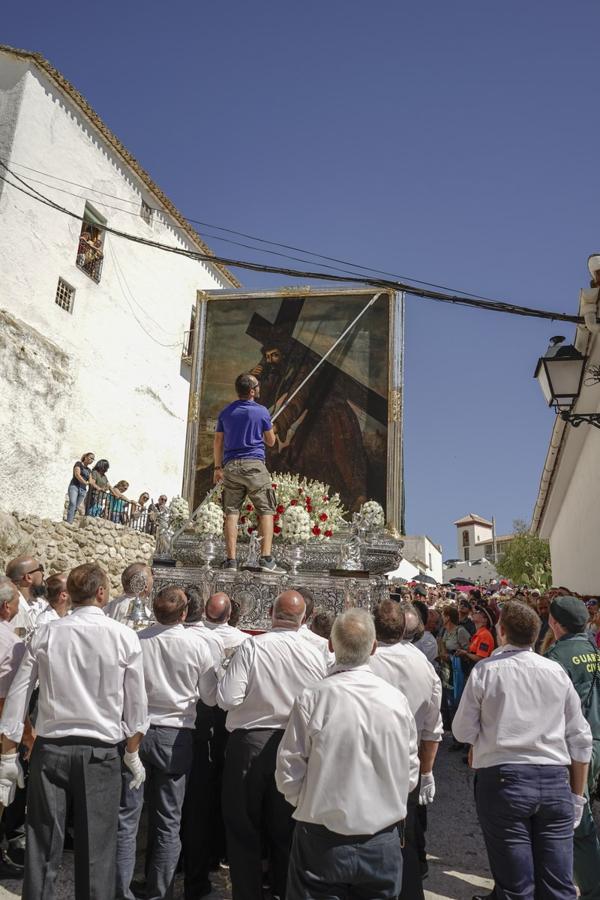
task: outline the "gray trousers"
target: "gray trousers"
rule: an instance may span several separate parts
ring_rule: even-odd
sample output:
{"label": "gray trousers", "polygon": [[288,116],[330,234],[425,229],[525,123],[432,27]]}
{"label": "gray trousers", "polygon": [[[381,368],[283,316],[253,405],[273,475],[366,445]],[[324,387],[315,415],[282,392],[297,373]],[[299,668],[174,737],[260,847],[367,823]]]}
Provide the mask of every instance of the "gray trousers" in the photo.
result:
{"label": "gray trousers", "polygon": [[295,828],[288,875],[286,900],[394,900],[399,896],[402,882],[402,857],[398,828],[394,825],[374,835],[339,835],[322,826],[298,821]]}
{"label": "gray trousers", "polygon": [[180,832],[181,815],[187,780],[193,757],[193,733],[191,729],[151,726],[140,745],[140,757],[146,769],[145,788],[133,790],[128,786],[132,776],[128,769],[123,768],[121,803],[118,818],[117,864],[117,900],[135,900],[130,888],[135,868],[136,852],[136,839],[144,798],[148,807],[148,827],[146,869],[147,900],[161,900],[170,896],[181,849]]}
{"label": "gray trousers", "polygon": [[52,900],[58,869],[62,859],[67,809],[72,804],[74,826],[75,900],[113,900],[121,765],[118,748],[97,741],[73,738],[53,739],[37,737],[30,760],[26,828],[26,851],[22,900]]}

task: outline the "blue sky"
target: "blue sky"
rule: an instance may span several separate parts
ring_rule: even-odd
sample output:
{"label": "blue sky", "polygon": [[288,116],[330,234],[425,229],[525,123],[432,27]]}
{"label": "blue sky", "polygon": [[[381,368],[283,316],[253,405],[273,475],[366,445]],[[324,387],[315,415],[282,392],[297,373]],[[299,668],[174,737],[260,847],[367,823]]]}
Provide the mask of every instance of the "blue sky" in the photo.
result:
{"label": "blue sky", "polygon": [[[597,2],[442,0],[418,3],[345,0],[172,2],[36,3],[3,8],[0,41],[41,52],[72,81],[184,213],[199,219],[414,278],[512,302],[575,313],[579,288],[586,285],[586,256],[600,248],[596,221],[599,147],[597,36],[600,12]],[[530,518],[553,419],[531,375],[552,334],[573,335],[571,327],[407,298],[405,410],[407,529],[444,543],[444,557],[455,556],[454,520],[469,511],[496,517],[499,533],[509,532],[514,518]],[[242,282],[256,289],[283,283],[278,277],[241,274]],[[215,251],[269,259],[206,237]]]}

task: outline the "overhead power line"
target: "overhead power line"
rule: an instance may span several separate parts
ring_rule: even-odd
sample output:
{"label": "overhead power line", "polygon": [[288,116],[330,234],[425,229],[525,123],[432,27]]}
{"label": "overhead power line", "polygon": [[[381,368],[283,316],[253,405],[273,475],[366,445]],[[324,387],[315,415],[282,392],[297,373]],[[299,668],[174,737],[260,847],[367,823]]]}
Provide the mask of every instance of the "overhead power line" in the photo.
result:
{"label": "overhead power line", "polygon": [[[246,260],[233,259],[217,255],[188,250],[127,233],[106,225],[102,230],[113,235],[142,245],[183,256],[210,264],[219,263],[228,267],[298,278],[349,284],[368,285],[405,293],[440,302],[520,316],[581,324],[584,320],[579,316],[534,308],[469,295],[453,294],[419,288],[401,281],[382,278],[366,278],[353,275],[340,275],[318,271],[309,271],[262,264]],[[0,161],[0,166],[25,187],[20,186],[0,175],[0,179],[27,196],[61,213],[81,222],[85,221],[84,217],[69,210],[46,197],[30,185]]]}

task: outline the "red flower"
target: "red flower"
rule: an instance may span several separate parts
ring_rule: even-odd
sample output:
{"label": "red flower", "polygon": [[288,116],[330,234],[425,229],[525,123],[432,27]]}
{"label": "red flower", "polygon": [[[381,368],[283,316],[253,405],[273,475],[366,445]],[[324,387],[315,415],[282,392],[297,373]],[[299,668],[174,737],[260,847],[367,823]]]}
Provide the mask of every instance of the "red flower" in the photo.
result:
{"label": "red flower", "polygon": [[277,534],[281,533],[282,528],[278,526],[274,526],[274,533]]}
{"label": "red flower", "polygon": [[312,501],[311,500],[311,497],[308,496],[306,497],[306,501],[309,505]]}
{"label": "red flower", "polygon": [[332,535],[333,534],[332,530],[329,529],[324,532],[325,537],[330,538]]}
{"label": "red flower", "polygon": [[274,522],[277,522],[279,520],[280,516],[277,514],[276,513],[273,517]]}
{"label": "red flower", "polygon": [[321,529],[316,525],[312,528],[312,532],[315,536],[319,536],[321,533]]}
{"label": "red flower", "polygon": [[329,501],[329,497],[327,496],[323,496],[323,501]]}
{"label": "red flower", "polygon": [[324,522],[327,521],[328,517],[326,513],[321,513],[321,514],[319,517],[320,521]]}
{"label": "red flower", "polygon": [[246,521],[246,517],[244,516],[243,515],[240,519],[241,524],[244,524]]}
{"label": "red flower", "polygon": [[290,505],[292,506],[296,506],[298,502],[297,499],[292,499]]}
{"label": "red flower", "polygon": [[313,512],[312,511],[312,506],[308,505],[306,507],[306,511],[309,513]]}
{"label": "red flower", "polygon": [[256,530],[255,527],[252,526],[248,528],[248,535]]}
{"label": "red flower", "polygon": [[277,484],[276,483],[272,483],[272,488],[275,489],[277,488]]}
{"label": "red flower", "polygon": [[252,504],[247,504],[246,509],[247,511],[252,512],[253,510],[254,509]]}
{"label": "red flower", "polygon": [[285,509],[286,508],[282,505],[279,505],[276,510],[278,514],[280,514],[284,513]]}

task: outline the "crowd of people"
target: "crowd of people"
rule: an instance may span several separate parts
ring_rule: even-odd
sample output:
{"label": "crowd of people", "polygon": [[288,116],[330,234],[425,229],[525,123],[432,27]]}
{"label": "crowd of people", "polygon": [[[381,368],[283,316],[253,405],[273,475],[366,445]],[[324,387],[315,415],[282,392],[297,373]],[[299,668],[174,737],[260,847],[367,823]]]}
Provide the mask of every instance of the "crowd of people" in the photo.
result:
{"label": "crowd of people", "polygon": [[[590,806],[600,770],[600,656],[593,641],[598,611],[563,588],[545,594],[513,588],[475,588],[468,593],[416,585],[395,589],[372,610],[350,608],[338,615],[315,607],[311,593],[301,584],[272,598],[272,629],[252,636],[235,625],[238,610],[225,593],[205,598],[198,587],[172,584],[154,590],[152,569],[140,561],[122,572],[123,594],[110,600],[107,574],[93,562],[46,578],[39,560],[23,556],[11,561],[0,581],[0,690],[1,720],[0,797],[4,840],[0,877],[23,878],[24,900],[51,900],[64,847],[74,846],[76,897],[115,900],[170,898],[177,868],[181,868],[186,900],[210,895],[212,869],[228,865],[234,900],[322,898],[424,898],[426,813],[436,794],[434,764],[444,732],[450,730],[476,773],[476,806],[496,886],[489,898],[576,898],[576,883],[584,900],[600,898],[600,848]],[[137,633],[131,626],[131,609],[141,598],[149,625]],[[136,848],[144,804],[148,812],[144,859]],[[540,637],[544,623],[553,638]]]}
{"label": "crowd of people", "polygon": [[71,480],[67,489],[68,501],[65,521],[72,524],[77,512],[87,516],[107,518],[117,524],[129,525],[139,530],[155,534],[160,516],[166,510],[168,499],[165,494],[161,494],[156,501],[150,499],[150,494],[144,490],[136,500],[128,498],[126,494],[130,486],[128,480],[120,480],[112,486],[107,476],[111,464],[105,459],[95,460],[95,454],[87,451],[74,463]]}

